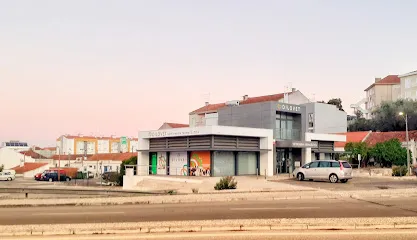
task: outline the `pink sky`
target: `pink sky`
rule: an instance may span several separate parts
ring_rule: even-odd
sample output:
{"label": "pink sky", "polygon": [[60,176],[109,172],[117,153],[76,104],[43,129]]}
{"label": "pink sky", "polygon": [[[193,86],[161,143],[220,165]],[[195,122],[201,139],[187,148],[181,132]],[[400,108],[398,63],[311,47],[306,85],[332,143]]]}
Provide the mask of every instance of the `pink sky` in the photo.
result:
{"label": "pink sky", "polygon": [[264,1],[260,3],[252,1],[214,1],[206,2],[180,1],[173,4],[169,1],[101,1],[99,6],[97,1],[79,2],[43,1],[38,2],[6,1],[0,11],[0,100],[2,108],[0,119],[0,141],[15,139],[43,146],[53,146],[57,137],[63,134],[85,134],[137,136],[139,130],[157,129],[164,121],[187,123],[189,112],[203,105],[209,93],[211,103],[238,99],[245,94],[256,96],[283,92],[290,84],[314,100],[327,100],[334,97],[341,97],[346,110],[351,111],[349,105],[364,97],[363,90],[373,82],[375,77],[384,77],[389,74],[399,74],[416,70],[417,34],[411,30],[417,19],[412,7],[391,3],[376,4],[353,1],[348,3],[292,1]]}

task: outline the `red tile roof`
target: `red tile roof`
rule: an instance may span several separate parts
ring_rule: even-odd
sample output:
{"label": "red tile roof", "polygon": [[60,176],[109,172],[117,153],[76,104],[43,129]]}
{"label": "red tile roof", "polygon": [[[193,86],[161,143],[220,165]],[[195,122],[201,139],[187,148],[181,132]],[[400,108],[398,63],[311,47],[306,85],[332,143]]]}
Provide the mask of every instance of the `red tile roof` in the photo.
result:
{"label": "red tile roof", "polygon": [[389,75],[379,81],[370,85],[365,91],[369,90],[371,88],[376,85],[393,85],[400,84],[401,82],[400,77],[399,79],[398,75]]}
{"label": "red tile roof", "polygon": [[46,165],[48,165],[48,163],[31,163],[27,162],[26,164],[25,162],[23,167],[19,166],[17,166],[11,169],[16,171],[16,174],[22,174],[29,171],[35,170]]}
{"label": "red tile roof", "polygon": [[134,153],[131,152],[127,153],[114,153],[96,154],[91,156],[86,160],[90,161],[109,160],[120,161],[124,161],[132,157],[137,156],[138,156],[138,153],[132,152]]}
{"label": "red tile roof", "polygon": [[[394,132],[372,132],[365,141],[368,145],[372,146],[376,144],[376,143],[380,143],[392,139],[397,139],[401,142],[406,142],[406,132],[404,131],[398,131]],[[415,131],[409,131],[409,138],[410,140],[414,139],[417,140],[417,130],[413,130]]]}
{"label": "red tile roof", "polygon": [[[83,154],[79,154],[75,155],[74,154],[70,154],[68,155],[53,155],[51,158],[51,159],[56,160],[76,160],[77,158],[81,158],[85,156]],[[87,158],[93,155],[90,154],[88,155],[87,156],[86,154]]]}
{"label": "red tile roof", "polygon": [[180,128],[189,127],[189,126],[188,124],[174,123],[165,123],[168,125],[172,128]]}
{"label": "red tile roof", "polygon": [[46,147],[44,148],[43,149],[43,150],[56,151],[56,147]]}
{"label": "red tile roof", "polygon": [[21,151],[20,153],[26,156],[36,159],[46,159],[46,157],[42,155],[37,153],[30,149],[30,150],[25,151]]}
{"label": "red tile roof", "polygon": [[356,142],[361,142],[372,132],[368,131],[362,131],[358,132],[351,132],[341,133],[337,133],[335,134],[341,135],[345,135],[346,137],[346,142],[335,142],[335,147],[341,148],[342,147],[344,148],[346,144],[346,143],[353,142],[358,143]]}
{"label": "red tile roof", "polygon": [[[242,100],[238,103],[241,105],[246,104],[250,104],[263,102],[274,101],[278,101],[284,98],[285,93],[280,93],[278,94],[269,95],[254,97],[249,97],[245,100]],[[210,104],[206,106],[202,107],[191,112],[190,114],[194,114],[205,113],[216,112],[221,108],[225,107],[227,105],[224,103],[219,103],[217,104]],[[292,92],[287,93],[292,95]]]}

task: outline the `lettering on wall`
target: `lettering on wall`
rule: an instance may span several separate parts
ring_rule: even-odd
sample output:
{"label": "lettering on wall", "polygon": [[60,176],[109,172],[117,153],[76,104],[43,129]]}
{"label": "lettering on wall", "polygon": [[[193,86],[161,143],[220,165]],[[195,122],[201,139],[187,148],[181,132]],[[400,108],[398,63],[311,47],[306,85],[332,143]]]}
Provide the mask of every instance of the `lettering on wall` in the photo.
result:
{"label": "lettering on wall", "polygon": [[192,135],[199,134],[199,131],[197,130],[190,130],[186,131],[176,132],[158,131],[153,131],[149,132],[148,136],[149,138],[162,137],[182,136],[187,136]]}
{"label": "lettering on wall", "polygon": [[290,105],[280,103],[277,105],[278,109],[279,110],[284,111],[299,112],[301,111],[301,107],[300,106],[296,106]]}

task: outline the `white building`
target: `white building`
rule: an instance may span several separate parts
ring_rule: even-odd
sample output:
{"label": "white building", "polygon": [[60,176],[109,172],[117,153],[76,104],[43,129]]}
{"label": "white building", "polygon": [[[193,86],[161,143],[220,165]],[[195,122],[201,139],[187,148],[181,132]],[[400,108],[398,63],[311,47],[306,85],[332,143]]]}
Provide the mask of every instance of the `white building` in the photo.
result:
{"label": "white building", "polygon": [[15,151],[25,151],[30,149],[30,148],[27,142],[21,142],[16,140],[12,140],[10,141],[1,143],[0,149],[1,148],[6,148],[11,149]]}
{"label": "white building", "polygon": [[401,80],[401,94],[402,98],[409,99],[417,100],[417,71],[412,71],[414,72],[407,73],[399,76],[399,77]]}
{"label": "white building", "polygon": [[32,163],[36,162],[35,159],[29,156],[25,156],[25,155],[10,148],[0,148],[0,165],[4,165],[4,169],[10,169],[25,163],[26,162]]}

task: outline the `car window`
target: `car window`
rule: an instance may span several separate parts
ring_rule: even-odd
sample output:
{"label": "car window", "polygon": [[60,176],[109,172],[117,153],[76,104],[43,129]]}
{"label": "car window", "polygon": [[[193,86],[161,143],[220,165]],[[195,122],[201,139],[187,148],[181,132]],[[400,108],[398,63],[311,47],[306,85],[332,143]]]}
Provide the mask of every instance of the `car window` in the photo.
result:
{"label": "car window", "polygon": [[342,162],[344,168],[352,168],[350,164],[347,162]]}
{"label": "car window", "polygon": [[339,168],[340,167],[340,163],[335,161],[336,162],[331,162],[331,167],[335,168]]}
{"label": "car window", "polygon": [[319,162],[318,161],[314,161],[316,162],[312,162],[310,165],[310,168],[318,168]]}
{"label": "car window", "polygon": [[304,165],[303,164],[302,168],[305,168],[311,164],[312,163],[308,163]]}
{"label": "car window", "polygon": [[320,168],[329,168],[330,166],[330,162],[326,161],[321,161],[319,165]]}

